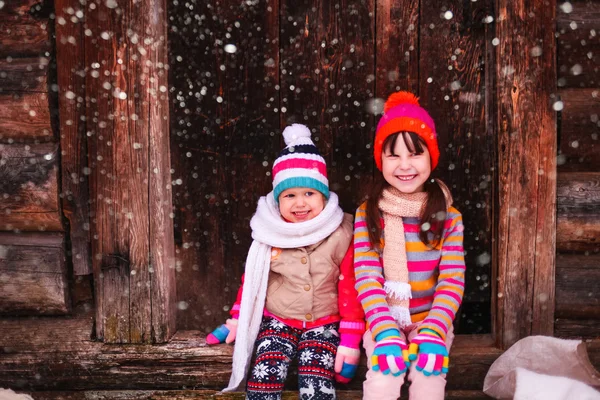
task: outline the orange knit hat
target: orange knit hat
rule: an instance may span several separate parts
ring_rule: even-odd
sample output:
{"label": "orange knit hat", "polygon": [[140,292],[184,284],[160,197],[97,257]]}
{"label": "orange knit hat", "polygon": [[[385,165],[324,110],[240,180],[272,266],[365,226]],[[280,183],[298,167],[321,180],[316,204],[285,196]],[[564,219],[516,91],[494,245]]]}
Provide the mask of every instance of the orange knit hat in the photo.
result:
{"label": "orange knit hat", "polygon": [[381,157],[383,144],[388,136],[399,132],[406,131],[413,132],[423,139],[429,152],[431,159],[431,170],[435,169],[438,163],[440,154],[438,146],[437,137],[434,121],[426,110],[419,105],[418,98],[412,93],[405,91],[400,91],[390,95],[384,106],[384,114],[377,125],[374,147],[374,157],[378,169],[381,170],[382,166],[382,159]]}

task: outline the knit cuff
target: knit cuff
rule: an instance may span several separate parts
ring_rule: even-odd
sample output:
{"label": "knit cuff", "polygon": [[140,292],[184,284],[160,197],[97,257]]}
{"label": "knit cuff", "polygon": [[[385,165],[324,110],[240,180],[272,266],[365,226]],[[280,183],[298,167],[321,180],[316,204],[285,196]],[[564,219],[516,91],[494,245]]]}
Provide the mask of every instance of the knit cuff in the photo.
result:
{"label": "knit cuff", "polygon": [[445,341],[447,333],[446,329],[442,329],[442,327],[436,324],[431,324],[430,322],[429,324],[427,320],[424,320],[422,324],[420,325],[418,329],[418,333],[420,333],[424,331],[429,330],[436,333],[441,339]]}
{"label": "knit cuff", "polygon": [[400,332],[396,329],[389,329],[380,333],[374,338],[376,342],[392,337],[400,337]]}
{"label": "knit cuff", "polygon": [[236,305],[235,303],[230,311],[230,314],[233,319],[239,319],[240,309],[240,304],[236,303]]}
{"label": "knit cuff", "polygon": [[342,333],[361,335],[365,332],[365,322],[359,321],[341,320],[340,323],[339,332]]}

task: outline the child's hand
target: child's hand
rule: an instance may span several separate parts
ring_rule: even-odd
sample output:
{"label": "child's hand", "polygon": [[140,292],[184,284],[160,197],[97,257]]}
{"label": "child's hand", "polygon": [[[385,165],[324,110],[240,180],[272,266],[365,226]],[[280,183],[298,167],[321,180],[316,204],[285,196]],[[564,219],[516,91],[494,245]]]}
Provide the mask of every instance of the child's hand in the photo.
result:
{"label": "child's hand", "polygon": [[409,353],[410,361],[417,360],[416,369],[428,377],[430,374],[437,375],[448,372],[449,359],[447,350],[444,342],[437,333],[429,329],[424,329],[410,342]]}
{"label": "child's hand", "polygon": [[341,333],[341,342],[337,349],[337,353],[335,361],[335,366],[334,368],[336,373],[335,378],[338,383],[349,383],[355,374],[359,363],[360,355],[359,345],[361,340],[361,335],[349,333]]}
{"label": "child's hand", "polygon": [[235,340],[237,331],[237,327],[238,323],[237,319],[227,319],[225,324],[223,324],[218,327],[206,337],[206,344],[212,345],[222,343],[231,343]]}
{"label": "child's hand", "polygon": [[389,335],[376,343],[373,354],[371,357],[371,368],[375,371],[380,371],[385,375],[392,373],[393,376],[399,376],[405,372],[409,366],[408,355],[408,348],[404,340],[397,334],[393,335]]}

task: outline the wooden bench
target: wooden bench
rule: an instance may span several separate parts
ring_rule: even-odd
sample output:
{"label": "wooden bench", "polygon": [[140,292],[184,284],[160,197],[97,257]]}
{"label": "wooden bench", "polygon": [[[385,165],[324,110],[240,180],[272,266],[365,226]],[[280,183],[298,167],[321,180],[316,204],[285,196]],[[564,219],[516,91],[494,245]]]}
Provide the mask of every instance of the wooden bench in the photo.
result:
{"label": "wooden bench", "polygon": [[[230,345],[206,346],[204,333],[197,331],[179,331],[168,344],[160,345],[120,345],[106,344],[92,340],[93,316],[89,313],[73,317],[44,317],[33,319],[4,319],[0,321],[0,386],[23,392],[36,392],[34,399],[78,399],[86,393],[88,399],[179,399],[196,398],[241,399],[243,394],[216,394],[227,384],[230,373],[232,349]],[[450,371],[448,375],[448,399],[483,399],[481,391],[485,375],[493,362],[502,352],[493,345],[488,335],[478,336],[458,335],[452,349]],[[357,399],[361,397],[362,379],[367,368],[364,355],[357,376],[350,384],[339,388],[339,399]],[[595,366],[600,366],[600,342],[591,342],[589,346],[591,359]],[[295,392],[288,392],[286,398],[296,397]],[[292,381],[288,389],[295,389]]]}

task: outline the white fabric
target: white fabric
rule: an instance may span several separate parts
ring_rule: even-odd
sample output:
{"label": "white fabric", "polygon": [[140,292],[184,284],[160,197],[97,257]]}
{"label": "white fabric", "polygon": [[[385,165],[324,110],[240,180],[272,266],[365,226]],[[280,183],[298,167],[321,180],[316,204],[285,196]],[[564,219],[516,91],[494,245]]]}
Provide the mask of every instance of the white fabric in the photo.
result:
{"label": "white fabric", "polygon": [[386,281],[384,284],[384,289],[388,295],[389,295],[400,300],[407,300],[413,297],[412,296],[411,287],[409,283],[403,282]]}
{"label": "white fabric", "polygon": [[260,197],[256,212],[250,223],[253,241],[246,259],[245,273],[236,340],[233,354],[232,373],[228,386],[223,392],[238,391],[243,388],[263,314],[270,266],[271,247],[288,248],[295,248],[307,246],[314,244],[329,237],[342,223],[344,214],[338,204],[338,196],[332,192],[324,209],[319,215],[309,221],[298,223],[291,223],[284,221],[281,217],[278,206],[271,191],[267,196]]}
{"label": "white fabric", "polygon": [[491,366],[485,378],[483,390],[485,394],[496,399],[535,400],[541,399],[548,400],[600,400],[600,393],[595,391],[592,387],[600,388],[600,372],[596,371],[589,360],[585,343],[579,340],[568,340],[545,336],[532,336],[521,339],[501,355]]}
{"label": "white fabric", "polygon": [[390,313],[394,319],[401,327],[405,327],[411,325],[412,321],[411,322],[411,317],[410,310],[400,305],[393,305],[389,307]]}
{"label": "white fabric", "polygon": [[4,389],[0,388],[0,400],[34,400],[32,397],[26,394],[19,394],[10,389]]}
{"label": "white fabric", "polygon": [[523,368],[516,368],[516,389],[513,400],[569,400],[573,399],[582,400],[600,400],[600,393],[589,386],[579,381],[565,377],[546,375],[533,372]]}

